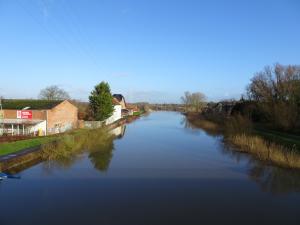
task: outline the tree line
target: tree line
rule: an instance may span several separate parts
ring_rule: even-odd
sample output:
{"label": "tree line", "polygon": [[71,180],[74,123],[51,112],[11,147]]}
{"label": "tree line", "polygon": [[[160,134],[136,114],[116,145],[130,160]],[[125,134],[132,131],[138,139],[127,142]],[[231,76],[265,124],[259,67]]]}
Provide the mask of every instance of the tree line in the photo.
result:
{"label": "tree line", "polygon": [[300,66],[292,65],[284,66],[280,64],[277,64],[272,67],[268,66],[263,71],[259,72],[252,78],[247,90],[248,101],[255,103],[255,107],[252,111],[252,114],[259,115],[255,117],[259,122],[263,122],[271,124],[275,127],[284,130],[292,130],[300,128]]}
{"label": "tree line", "polygon": [[[275,129],[286,131],[293,131],[300,132],[300,65],[286,65],[276,64],[273,66],[267,66],[261,71],[255,74],[254,75],[246,89],[246,94],[238,101],[236,101],[236,105],[233,112],[249,118],[253,122],[263,124]],[[205,95],[200,92],[193,93],[185,92],[180,101],[185,105],[185,111],[190,112],[201,112],[206,110],[211,105],[206,103]]]}

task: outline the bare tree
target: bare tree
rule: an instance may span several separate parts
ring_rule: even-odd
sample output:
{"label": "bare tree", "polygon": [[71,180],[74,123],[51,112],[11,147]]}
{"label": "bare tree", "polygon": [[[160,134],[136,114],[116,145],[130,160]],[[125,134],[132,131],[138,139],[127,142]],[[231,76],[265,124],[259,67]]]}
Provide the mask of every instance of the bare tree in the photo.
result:
{"label": "bare tree", "polygon": [[278,127],[286,130],[294,128],[299,123],[300,117],[300,66],[285,66],[277,64],[273,67],[267,67],[261,72],[257,73],[251,81],[251,83],[248,87],[248,95],[250,99],[258,103],[259,108],[264,114],[268,121],[274,124]]}
{"label": "bare tree", "polygon": [[200,92],[191,93],[189,92],[185,92],[183,97],[182,95],[181,100],[182,102],[185,106],[185,111],[193,111],[200,112],[205,105],[206,104],[205,102],[206,98],[204,94]]}
{"label": "bare tree", "polygon": [[204,94],[200,92],[195,92],[197,93],[192,93],[192,104],[194,107],[196,111],[197,112],[201,111],[205,105],[206,104],[205,102],[206,98]]}
{"label": "bare tree", "polygon": [[189,111],[189,107],[190,103],[189,98],[190,100],[190,94],[191,96],[190,92],[187,91],[183,94],[185,95],[181,97],[181,101],[185,106],[185,110],[186,112]]}
{"label": "bare tree", "polygon": [[39,96],[40,99],[49,100],[63,100],[70,99],[70,97],[68,93],[64,90],[55,85],[47,87],[46,88],[41,90]]}

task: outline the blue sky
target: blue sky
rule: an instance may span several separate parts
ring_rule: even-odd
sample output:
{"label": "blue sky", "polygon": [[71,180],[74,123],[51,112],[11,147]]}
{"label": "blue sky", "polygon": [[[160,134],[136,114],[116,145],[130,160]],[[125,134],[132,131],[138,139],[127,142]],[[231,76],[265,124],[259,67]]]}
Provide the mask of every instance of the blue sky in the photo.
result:
{"label": "blue sky", "polygon": [[9,98],[36,98],[41,88],[54,84],[66,89],[73,98],[86,100],[94,85],[104,80],[109,82],[114,93],[123,93],[128,101],[177,102],[184,91],[200,91],[206,94],[209,100],[217,100],[229,98],[238,98],[244,91],[254,73],[261,70],[266,65],[271,65],[277,62],[284,64],[299,64],[300,50],[299,38],[300,34],[300,2],[296,0],[274,1],[262,0],[237,1],[164,0],[0,0],[0,95]]}

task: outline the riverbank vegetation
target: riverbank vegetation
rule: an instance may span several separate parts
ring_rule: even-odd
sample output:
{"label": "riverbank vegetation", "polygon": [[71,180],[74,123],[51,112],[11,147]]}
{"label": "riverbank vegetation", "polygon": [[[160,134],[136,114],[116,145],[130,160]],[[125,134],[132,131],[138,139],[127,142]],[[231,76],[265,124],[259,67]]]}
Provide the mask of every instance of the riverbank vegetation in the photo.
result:
{"label": "riverbank vegetation", "polygon": [[261,160],[273,163],[280,166],[300,169],[300,66],[284,66],[277,64],[273,67],[266,67],[263,71],[256,74],[251,81],[247,89],[247,97],[242,97],[241,101],[230,101],[212,104],[208,104],[198,113],[187,111],[186,114],[189,121],[199,127],[210,132],[216,132],[221,133],[224,137],[224,141],[232,146],[238,151],[251,153]]}
{"label": "riverbank vegetation", "polygon": [[54,143],[66,139],[67,141],[68,137],[80,135],[84,136],[90,130],[84,129],[78,129],[80,130],[76,130],[61,134],[54,135],[50,136],[37,137],[33,137],[29,139],[11,142],[1,143],[0,146],[0,156],[7,155],[7,154],[16,153],[22,150],[33,148],[45,145],[49,143]]}
{"label": "riverbank vegetation", "polygon": [[[107,168],[107,163],[111,157],[107,157],[110,155],[113,148],[113,141],[114,137],[108,130],[101,128],[100,129],[90,130],[81,130],[74,133],[64,135],[60,138],[52,142],[47,143],[42,145],[40,153],[42,160],[46,160],[51,161],[64,167],[70,166],[78,157],[80,153],[87,152],[90,154],[90,158],[95,161],[95,164],[99,169],[104,170]],[[93,156],[101,154],[103,155],[103,152],[107,152],[106,157],[99,158]],[[99,160],[103,160],[106,162],[99,162]]]}
{"label": "riverbank vegetation", "polygon": [[[57,165],[64,167],[70,166],[79,157],[81,153],[87,152],[92,161],[97,165],[97,169],[101,170],[105,170],[108,166],[111,156],[113,148],[113,141],[115,137],[114,134],[105,128],[101,128],[92,130],[84,129],[78,130],[63,134],[46,138],[41,138],[35,142],[31,140],[25,140],[28,142],[26,146],[39,147],[39,151],[35,151],[29,152],[19,157],[13,158],[11,162],[10,161],[4,165],[0,163],[0,170],[4,168],[12,170],[12,172],[17,168],[33,161],[47,161],[51,164],[55,163]],[[23,148],[25,145],[17,142],[9,143],[15,147],[17,143]],[[98,158],[99,154],[103,155],[103,158]]]}
{"label": "riverbank vegetation", "polygon": [[[289,145],[282,143],[278,140],[270,139],[262,135],[255,130],[252,123],[240,116],[235,117],[227,119],[220,123],[219,120],[215,121],[206,118],[202,115],[196,115],[192,113],[188,113],[186,116],[190,123],[197,127],[201,128],[211,135],[223,135],[224,141],[227,145],[231,146],[235,151],[249,153],[253,155],[260,160],[274,164],[283,167],[300,169],[300,155],[299,148],[294,144],[289,143]],[[300,139],[295,139],[292,141],[296,141]]]}
{"label": "riverbank vegetation", "polygon": [[47,136],[45,137],[34,137],[29,139],[16,141],[12,142],[8,142],[2,143],[0,145],[0,156],[6,155],[8,154],[15,153],[21,150],[37,147],[41,145],[52,141],[56,139],[58,137],[56,136]]}

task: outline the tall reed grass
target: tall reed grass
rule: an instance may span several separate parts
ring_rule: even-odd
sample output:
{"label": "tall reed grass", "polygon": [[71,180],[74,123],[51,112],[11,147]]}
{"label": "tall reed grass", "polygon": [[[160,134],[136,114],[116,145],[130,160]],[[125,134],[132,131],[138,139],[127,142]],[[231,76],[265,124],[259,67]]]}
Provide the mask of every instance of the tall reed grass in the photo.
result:
{"label": "tall reed grass", "polygon": [[214,131],[222,132],[225,142],[234,147],[233,149],[240,152],[246,152],[252,154],[260,160],[264,161],[283,167],[289,168],[300,169],[300,154],[296,146],[290,147],[285,146],[268,140],[261,136],[256,135],[251,120],[246,117],[241,115],[237,115],[227,118],[223,118],[222,122],[217,123],[214,121],[221,121],[220,118],[212,121],[200,115],[196,116],[187,115],[187,119],[196,126],[201,128],[209,132]]}
{"label": "tall reed grass", "polygon": [[266,140],[259,136],[246,134],[237,134],[226,137],[226,141],[235,146],[237,151],[251,153],[260,160],[269,162],[277,165],[282,167],[300,169],[300,154],[293,148],[288,148],[284,146],[270,142]]}

